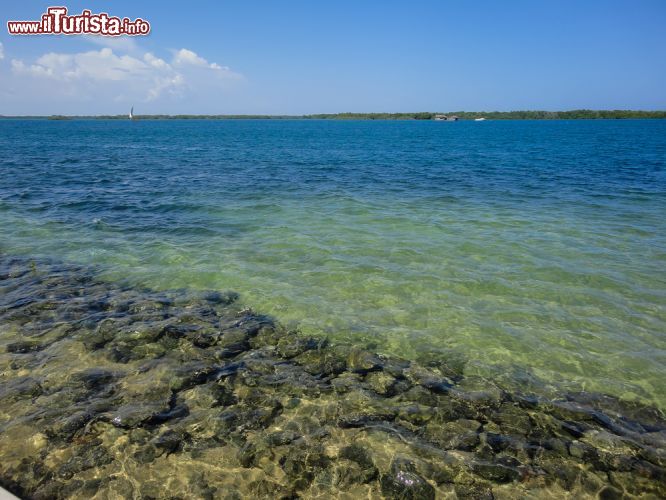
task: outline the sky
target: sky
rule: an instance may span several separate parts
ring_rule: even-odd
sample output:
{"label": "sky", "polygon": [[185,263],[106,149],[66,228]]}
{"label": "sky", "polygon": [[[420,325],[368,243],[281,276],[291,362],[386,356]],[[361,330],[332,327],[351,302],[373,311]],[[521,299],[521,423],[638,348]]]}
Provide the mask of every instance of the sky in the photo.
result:
{"label": "sky", "polygon": [[15,36],[7,33],[7,20],[38,20],[52,2],[3,2],[0,38],[0,115],[74,115],[123,114],[133,105],[137,114],[295,114],[352,112],[477,111],[531,109],[550,110],[583,109],[666,109],[666,0],[448,0],[282,1],[228,0],[181,2],[148,1],[54,2],[68,7],[70,15],[85,9],[133,19],[139,17],[151,23],[151,33],[146,36],[113,38],[90,35]]}

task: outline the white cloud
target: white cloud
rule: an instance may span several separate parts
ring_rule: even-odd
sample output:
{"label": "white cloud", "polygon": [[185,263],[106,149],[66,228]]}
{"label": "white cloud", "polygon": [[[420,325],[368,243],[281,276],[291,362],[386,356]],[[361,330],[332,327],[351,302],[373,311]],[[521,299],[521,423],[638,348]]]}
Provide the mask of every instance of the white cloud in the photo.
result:
{"label": "white cloud", "polygon": [[94,81],[121,81],[144,78],[148,67],[143,61],[127,55],[116,56],[110,48],[104,48],[100,50],[74,54],[47,53],[39,57],[34,64],[27,65],[17,59],[12,61],[13,69],[16,73],[67,81],[87,80]]}
{"label": "white cloud", "polygon": [[173,61],[174,65],[179,66],[184,66],[189,65],[201,67],[208,67],[212,69],[217,69],[220,67],[214,63],[210,64],[203,58],[199,56],[194,52],[184,48],[182,48],[175,53]]}
{"label": "white cloud", "polygon": [[[207,92],[215,96],[232,81],[242,79],[240,75],[215,63],[211,63],[194,52],[184,48],[175,52],[169,63],[150,52],[131,55],[117,53],[111,46],[97,50],[69,54],[52,52],[41,55],[32,62],[15,59],[11,60],[11,74],[15,83],[14,94],[21,92],[22,84],[33,89],[38,88],[40,96],[48,95],[53,98],[79,96],[80,100],[129,102],[152,101],[168,98],[177,99],[195,95],[200,97]],[[7,89],[0,88],[7,95]]]}
{"label": "white cloud", "polygon": [[176,75],[156,79],[152,88],[148,90],[147,100],[152,101],[157,99],[166,91],[175,95],[186,84],[183,76],[179,74],[174,74]]}
{"label": "white cloud", "polygon": [[144,54],[144,61],[152,66],[156,68],[166,68],[170,66],[162,59],[155,57],[151,52],[150,54],[149,52]]}
{"label": "white cloud", "polygon": [[2,42],[0,42],[0,60],[3,60],[5,56],[4,55],[4,48]]}

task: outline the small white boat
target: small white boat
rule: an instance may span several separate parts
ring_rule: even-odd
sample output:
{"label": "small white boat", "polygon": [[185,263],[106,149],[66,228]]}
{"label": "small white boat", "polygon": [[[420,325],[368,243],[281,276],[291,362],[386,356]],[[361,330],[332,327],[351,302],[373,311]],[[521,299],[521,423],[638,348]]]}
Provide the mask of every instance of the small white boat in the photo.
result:
{"label": "small white boat", "polygon": [[484,121],[487,119],[483,117],[479,118],[474,119],[474,121]]}
{"label": "small white boat", "polygon": [[132,120],[133,120],[134,116],[133,115],[133,106],[132,106],[130,111],[129,114],[129,119]]}

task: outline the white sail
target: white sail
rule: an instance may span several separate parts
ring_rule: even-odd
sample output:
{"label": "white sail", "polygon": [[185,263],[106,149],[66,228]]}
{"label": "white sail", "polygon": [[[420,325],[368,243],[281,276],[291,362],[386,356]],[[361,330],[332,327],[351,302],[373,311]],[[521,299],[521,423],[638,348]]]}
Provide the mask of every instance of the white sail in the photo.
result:
{"label": "white sail", "polygon": [[129,114],[129,119],[132,120],[133,118],[133,106],[132,106],[130,111]]}

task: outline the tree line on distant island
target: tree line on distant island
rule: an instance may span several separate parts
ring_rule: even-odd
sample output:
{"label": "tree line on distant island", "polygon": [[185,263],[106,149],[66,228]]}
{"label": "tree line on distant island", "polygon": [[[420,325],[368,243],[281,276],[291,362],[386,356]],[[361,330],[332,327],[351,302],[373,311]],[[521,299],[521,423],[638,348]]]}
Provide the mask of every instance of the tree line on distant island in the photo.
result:
{"label": "tree line on distant island", "polygon": [[[350,113],[295,115],[193,115],[189,114],[171,115],[136,115],[134,119],[147,120],[201,119],[214,120],[253,119],[299,119],[304,120],[313,119],[348,120],[434,120],[436,115],[456,116],[461,120],[471,120],[479,118],[484,118],[490,120],[545,120],[568,119],[641,119],[645,118],[658,119],[666,119],[666,111],[610,110],[582,110],[564,111],[504,111],[474,112],[460,111],[444,113],[426,112],[404,113]],[[54,120],[84,119],[127,120],[128,115],[75,116],[54,115],[50,116],[0,116],[0,118],[38,118]]]}
{"label": "tree line on distant island", "polygon": [[640,118],[666,118],[666,111],[603,110],[572,110],[570,111],[514,111],[502,112],[498,111],[484,112],[472,112],[460,111],[444,113],[423,112],[413,113],[347,113],[306,115],[302,118],[321,119],[357,119],[378,120],[395,119],[432,120],[437,115],[456,116],[461,120],[470,120],[481,118],[496,120],[536,120],[559,119],[617,119]]}

